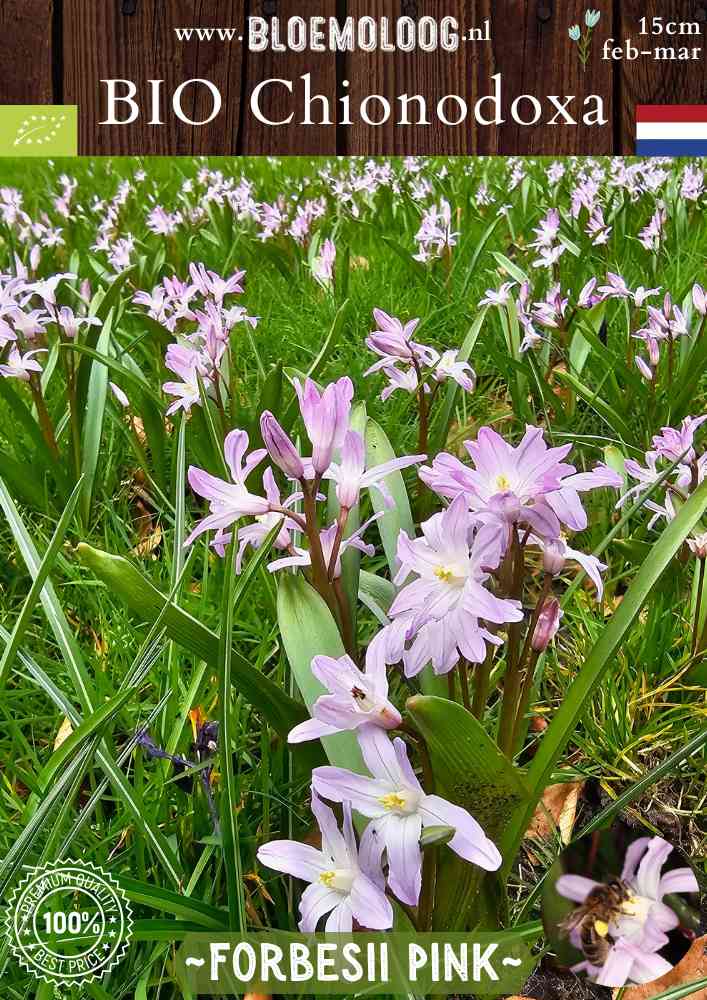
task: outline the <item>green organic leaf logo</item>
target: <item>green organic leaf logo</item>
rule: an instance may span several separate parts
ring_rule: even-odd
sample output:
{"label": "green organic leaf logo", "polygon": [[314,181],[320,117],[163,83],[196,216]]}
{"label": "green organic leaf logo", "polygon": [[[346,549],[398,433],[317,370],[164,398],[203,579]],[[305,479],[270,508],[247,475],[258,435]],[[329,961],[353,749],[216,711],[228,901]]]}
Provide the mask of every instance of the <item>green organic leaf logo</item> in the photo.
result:
{"label": "green organic leaf logo", "polygon": [[14,146],[29,145],[40,145],[51,143],[61,131],[69,117],[64,113],[56,113],[54,114],[30,114],[19,125],[14,141]]}

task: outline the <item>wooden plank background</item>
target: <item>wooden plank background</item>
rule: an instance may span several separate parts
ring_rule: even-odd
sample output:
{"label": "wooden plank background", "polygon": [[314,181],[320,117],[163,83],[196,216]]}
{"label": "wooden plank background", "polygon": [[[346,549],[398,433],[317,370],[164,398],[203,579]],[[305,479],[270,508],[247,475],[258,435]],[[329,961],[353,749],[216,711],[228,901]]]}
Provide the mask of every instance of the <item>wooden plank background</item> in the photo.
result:
{"label": "wooden plank background", "polygon": [[[707,103],[705,62],[606,61],[601,58],[604,38],[638,37],[638,18],[655,16],[700,22],[702,37],[683,40],[685,45],[705,45],[707,28],[707,0],[444,0],[181,0],[0,0],[0,30],[4,53],[0,68],[0,104],[79,104],[79,147],[82,154],[387,154],[399,153],[520,154],[632,153],[634,146],[634,110],[637,103]],[[502,72],[506,108],[519,94],[578,94],[601,94],[611,123],[603,128],[550,126],[521,127],[510,120],[498,127],[394,126],[339,125],[267,127],[250,114],[249,98],[258,81],[272,77],[298,80],[303,73],[311,73],[314,92],[328,96],[335,120],[338,97],[350,93],[354,109],[365,94],[381,93],[392,102],[398,93],[424,94],[432,108],[445,93],[459,94],[470,104],[489,91],[491,76]],[[244,42],[176,42],[174,27],[234,27],[244,36],[248,16],[331,16],[455,16],[466,29],[492,18],[492,43],[463,43],[457,53],[296,53],[249,53]],[[166,113],[164,126],[148,126],[143,120],[124,127],[100,126],[104,90],[99,80],[112,77],[132,79],[144,93],[147,79],[164,79],[166,95],[190,77],[211,79],[222,92],[225,111],[205,127],[188,126]],[[588,6],[602,10],[587,70],[581,67],[575,46],[568,39],[568,26],[582,21]],[[281,88],[273,88],[262,105],[273,118],[285,117],[294,103]],[[208,111],[206,96],[194,89],[184,103],[195,118]]]}

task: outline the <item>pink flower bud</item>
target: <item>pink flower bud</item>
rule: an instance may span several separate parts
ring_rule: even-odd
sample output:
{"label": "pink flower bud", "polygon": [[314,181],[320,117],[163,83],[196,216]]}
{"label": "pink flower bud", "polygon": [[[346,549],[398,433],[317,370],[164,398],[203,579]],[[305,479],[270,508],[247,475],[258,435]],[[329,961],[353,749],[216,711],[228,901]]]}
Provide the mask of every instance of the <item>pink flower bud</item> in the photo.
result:
{"label": "pink flower bud", "polygon": [[703,532],[694,538],[688,538],[688,546],[697,558],[703,560],[707,558],[707,532]]}
{"label": "pink flower bud", "polygon": [[539,615],[534,631],[531,643],[533,651],[544,652],[557,632],[562,614],[558,601],[553,598],[545,601]]}
{"label": "pink flower bud", "polygon": [[304,477],[304,465],[293,443],[290,438],[270,411],[263,411],[260,420],[260,424],[263,441],[272,460],[288,477],[299,480]]}
{"label": "pink flower bud", "polygon": [[562,540],[558,539],[545,542],[543,554],[543,564],[545,572],[555,576],[559,574],[563,571],[566,559],[565,554],[565,550],[566,546]]}

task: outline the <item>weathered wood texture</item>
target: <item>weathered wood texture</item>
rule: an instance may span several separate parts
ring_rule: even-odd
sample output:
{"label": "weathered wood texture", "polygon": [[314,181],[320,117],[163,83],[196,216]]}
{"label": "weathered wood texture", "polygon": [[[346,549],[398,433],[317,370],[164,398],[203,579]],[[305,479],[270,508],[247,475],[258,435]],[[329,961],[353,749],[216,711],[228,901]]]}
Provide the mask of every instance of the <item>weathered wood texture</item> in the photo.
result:
{"label": "weathered wood texture", "polygon": [[[613,38],[617,46],[630,37],[640,50],[673,44],[676,50],[705,45],[707,0],[473,0],[217,0],[0,0],[0,30],[5,54],[0,64],[0,103],[78,103],[82,154],[347,154],[440,153],[480,155],[633,152],[636,103],[704,103],[707,99],[705,59],[662,61],[649,57],[617,61],[602,58],[605,39]],[[491,42],[463,41],[457,52],[249,52],[245,43],[248,17],[316,16],[390,18],[455,16],[466,31],[491,19]],[[539,124],[525,128],[512,121],[509,111],[513,100],[522,95],[577,95],[569,110],[577,113],[586,95],[601,94],[610,123],[603,127]],[[171,112],[171,94],[180,83],[195,78],[212,80],[223,96],[223,112],[211,123],[200,128],[179,122]],[[447,94],[458,94],[469,107],[492,90],[492,76],[503,74],[503,124],[481,127],[475,124],[471,113],[463,126],[445,126],[436,119],[435,104]],[[397,112],[397,94],[425,96],[430,125],[365,125],[357,111],[362,99],[370,93],[384,95]],[[105,126],[105,78],[134,80],[142,112],[139,120],[127,126]],[[587,66],[583,67],[567,31],[593,6],[602,11]],[[312,92],[328,99],[332,124],[300,125],[304,74],[311,74]],[[640,37],[639,18],[699,23],[700,36]],[[292,124],[274,127],[258,121],[249,109],[254,87],[269,77],[294,81],[294,95],[281,85],[269,86],[261,105],[266,117],[280,122],[297,108]],[[233,41],[177,40],[175,27],[231,27],[238,32]],[[204,87],[192,87],[184,92],[184,107],[195,120],[207,116],[212,105]],[[163,80],[162,125],[149,124],[148,80]],[[353,125],[341,125],[339,98],[351,98]],[[529,101],[520,102],[522,116],[533,114]],[[454,100],[444,105],[449,116],[459,112]],[[381,110],[377,101],[369,107],[374,121]],[[545,123],[553,111],[545,101],[542,114]],[[411,120],[416,120],[416,107],[411,105]]]}
{"label": "weathered wood texture", "polygon": [[53,61],[55,36],[54,7],[52,0],[0,0],[0,38],[3,52],[0,61],[0,103],[11,104],[52,103],[54,99]]}
{"label": "weathered wood texture", "polygon": [[[677,55],[681,49],[703,48],[700,61],[659,61],[644,56],[632,62],[623,62],[620,68],[621,76],[620,131],[618,151],[626,154],[632,151],[635,106],[639,104],[707,104],[707,83],[705,46],[707,42],[707,2],[686,2],[682,0],[622,0],[620,28],[614,33],[621,39],[632,35],[635,46],[641,51],[663,47],[674,48]],[[697,37],[687,34],[639,36],[639,19],[645,16],[650,24],[655,16],[663,17],[664,22],[674,21],[699,25],[701,34]]]}

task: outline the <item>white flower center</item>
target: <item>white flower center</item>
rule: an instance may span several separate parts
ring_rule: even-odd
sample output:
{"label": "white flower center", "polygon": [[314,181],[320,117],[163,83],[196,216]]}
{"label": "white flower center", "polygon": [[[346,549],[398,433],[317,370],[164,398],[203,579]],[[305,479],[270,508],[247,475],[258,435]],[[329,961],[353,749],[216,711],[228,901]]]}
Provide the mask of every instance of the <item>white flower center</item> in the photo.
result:
{"label": "white flower center", "polygon": [[370,693],[357,685],[354,685],[351,690],[351,694],[355,705],[356,710],[364,714],[372,712],[376,708],[376,703]]}
{"label": "white flower center", "polygon": [[415,790],[403,788],[387,794],[381,797],[379,801],[387,810],[401,816],[411,815],[417,811],[420,796]]}
{"label": "white flower center", "polygon": [[355,877],[355,873],[350,869],[337,869],[324,872],[319,876],[319,882],[328,888],[333,889],[341,893],[346,894],[350,893]]}
{"label": "white flower center", "polygon": [[646,920],[653,904],[653,900],[639,895],[632,895],[622,904],[622,912],[626,915],[635,918],[643,924]]}
{"label": "white flower center", "polygon": [[468,574],[467,570],[458,564],[452,563],[445,563],[435,568],[434,575],[440,582],[448,584],[454,587],[462,587],[466,582]]}

